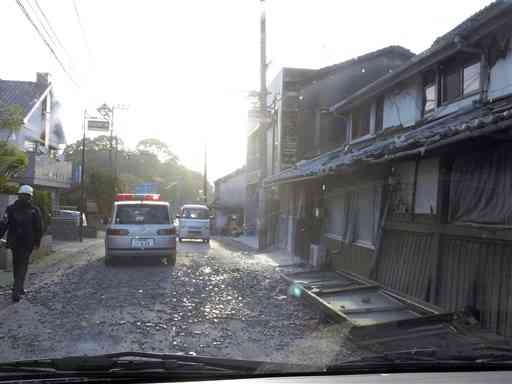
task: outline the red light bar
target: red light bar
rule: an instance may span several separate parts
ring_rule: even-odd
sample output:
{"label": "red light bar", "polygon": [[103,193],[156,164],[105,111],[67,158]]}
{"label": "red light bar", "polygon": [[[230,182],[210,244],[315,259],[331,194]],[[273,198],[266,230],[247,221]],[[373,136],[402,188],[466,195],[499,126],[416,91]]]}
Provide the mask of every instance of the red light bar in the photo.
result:
{"label": "red light bar", "polygon": [[158,194],[135,194],[121,193],[116,195],[115,200],[116,201],[159,201],[160,199],[160,195]]}

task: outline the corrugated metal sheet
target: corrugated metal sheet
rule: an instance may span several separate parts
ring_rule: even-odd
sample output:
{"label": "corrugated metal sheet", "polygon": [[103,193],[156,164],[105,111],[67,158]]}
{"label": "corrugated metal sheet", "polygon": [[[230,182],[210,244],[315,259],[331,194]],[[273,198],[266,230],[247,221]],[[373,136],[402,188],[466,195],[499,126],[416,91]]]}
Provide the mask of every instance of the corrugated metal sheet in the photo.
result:
{"label": "corrugated metal sheet", "polygon": [[384,236],[383,251],[378,261],[377,270],[377,281],[391,288],[423,300],[427,300],[429,285],[434,264],[432,254],[433,235],[421,233],[398,231],[386,231]]}
{"label": "corrugated metal sheet", "polygon": [[507,336],[512,335],[512,245],[501,242],[495,242],[482,240],[451,237],[442,237],[438,296],[435,300],[437,304],[449,310],[460,310],[469,305],[479,311],[482,327],[495,330]]}
{"label": "corrugated metal sheet", "polygon": [[386,289],[375,282],[369,280],[361,279],[355,275],[342,271],[312,271],[310,272],[301,272],[281,276],[302,292],[301,294],[294,293],[299,297],[304,294],[324,309],[338,321],[349,321],[356,327],[383,325],[388,325],[395,322],[426,317],[439,314],[442,310],[418,301],[412,301],[408,298]]}

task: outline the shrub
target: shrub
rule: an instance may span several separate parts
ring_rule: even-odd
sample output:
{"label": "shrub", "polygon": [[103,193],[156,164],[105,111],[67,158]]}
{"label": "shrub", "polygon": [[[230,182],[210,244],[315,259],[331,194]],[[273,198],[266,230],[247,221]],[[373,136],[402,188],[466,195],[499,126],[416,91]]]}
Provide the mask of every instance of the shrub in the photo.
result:
{"label": "shrub", "polygon": [[35,190],[34,193],[33,201],[36,206],[40,209],[43,223],[43,232],[46,232],[49,224],[52,206],[51,197],[50,193],[46,191],[39,191]]}

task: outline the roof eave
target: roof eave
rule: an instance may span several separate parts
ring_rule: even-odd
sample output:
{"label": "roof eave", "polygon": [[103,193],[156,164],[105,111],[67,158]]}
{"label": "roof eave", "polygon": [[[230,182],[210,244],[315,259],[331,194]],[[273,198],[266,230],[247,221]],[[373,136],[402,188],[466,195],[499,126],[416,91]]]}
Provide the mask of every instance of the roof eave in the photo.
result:
{"label": "roof eave", "polygon": [[344,113],[366,100],[376,96],[389,88],[394,86],[403,81],[408,79],[430,67],[438,61],[442,60],[462,49],[461,47],[449,48],[442,51],[438,51],[433,54],[428,56],[414,64],[405,66],[403,72],[399,71],[393,72],[387,77],[381,78],[355,94],[329,108],[329,112],[334,113]]}
{"label": "roof eave", "polygon": [[512,2],[509,2],[504,8],[500,8],[490,15],[478,25],[473,26],[472,30],[464,33],[464,45],[457,44],[453,41],[442,46],[432,52],[426,56],[413,63],[409,63],[388,75],[374,82],[353,95],[337,103],[328,109],[333,113],[345,113],[352,108],[373,97],[402,81],[408,79],[438,62],[476,42],[493,31],[498,29],[510,22],[510,15],[512,8]]}
{"label": "roof eave", "polygon": [[34,105],[32,108],[24,118],[23,120],[24,124],[27,124],[29,119],[31,116],[49,93],[52,89],[53,86],[51,82],[46,89],[41,95],[38,100]]}

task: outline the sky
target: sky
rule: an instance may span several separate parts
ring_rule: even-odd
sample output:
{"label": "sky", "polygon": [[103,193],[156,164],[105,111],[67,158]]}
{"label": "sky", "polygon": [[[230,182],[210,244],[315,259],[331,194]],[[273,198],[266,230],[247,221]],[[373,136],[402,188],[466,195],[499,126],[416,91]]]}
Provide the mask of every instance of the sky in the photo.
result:
{"label": "sky", "polygon": [[[46,22],[37,6],[42,9],[56,35],[50,43],[69,74],[65,73],[20,9],[15,0],[0,0],[0,30],[3,52],[0,62],[0,79],[34,80],[37,72],[50,72],[56,95],[62,105],[62,118],[68,144],[81,138],[83,110],[97,116],[96,108],[103,103],[125,105],[128,109],[115,111],[115,129],[127,147],[133,148],[140,139],[157,138],[167,143],[185,166],[198,171],[203,169],[204,143],[208,142],[208,179],[212,181],[242,166],[245,162],[248,100],[247,93],[259,88],[259,22],[261,7],[259,0],[24,0],[20,0],[37,25]],[[267,0],[268,81],[284,67],[318,68],[340,62],[391,45],[401,45],[417,53],[429,47],[434,40],[489,3],[489,0],[427,1],[395,0],[382,1],[322,0]]]}

